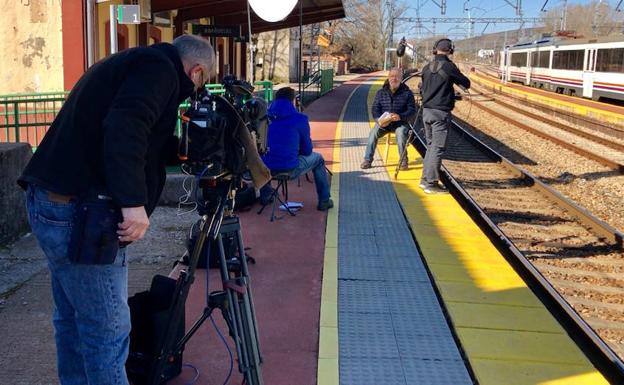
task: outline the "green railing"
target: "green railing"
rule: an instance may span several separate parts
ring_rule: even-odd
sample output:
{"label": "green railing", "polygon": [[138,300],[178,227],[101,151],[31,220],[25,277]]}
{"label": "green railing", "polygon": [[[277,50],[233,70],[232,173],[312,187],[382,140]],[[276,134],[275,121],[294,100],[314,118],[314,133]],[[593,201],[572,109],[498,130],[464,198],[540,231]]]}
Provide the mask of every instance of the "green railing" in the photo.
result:
{"label": "green railing", "polygon": [[272,102],[273,98],[273,85],[272,81],[268,80],[265,80],[261,81],[257,81],[253,84],[256,86],[261,86],[262,90],[255,89],[257,94],[261,91],[263,91],[263,97],[267,103],[268,103]]}
{"label": "green railing", "polygon": [[53,93],[28,93],[0,96],[0,143],[5,142],[28,142],[35,149],[41,141],[65,100],[67,93],[63,92],[55,92]]}
{"label": "green railing", "polygon": [[324,95],[333,89],[333,69],[325,69],[316,71],[306,76],[307,79],[303,87],[303,91],[301,97],[301,102],[304,106],[308,103]]}
{"label": "green railing", "polygon": [[[40,143],[52,122],[60,110],[67,96],[68,92],[52,92],[48,93],[31,93],[15,94],[0,96],[0,143],[12,143],[21,142],[30,143],[34,151]],[[269,103],[273,100],[273,83],[267,80],[254,82],[256,95],[262,97]],[[225,91],[222,84],[207,84],[207,89],[214,94],[223,94]],[[190,106],[187,102],[179,105],[178,116]],[[178,119],[177,130],[178,135],[180,130],[180,120]]]}
{"label": "green railing", "polygon": [[320,95],[322,96],[324,95],[333,89],[333,77],[334,73],[333,69],[324,69],[326,70],[321,70],[320,91]]}

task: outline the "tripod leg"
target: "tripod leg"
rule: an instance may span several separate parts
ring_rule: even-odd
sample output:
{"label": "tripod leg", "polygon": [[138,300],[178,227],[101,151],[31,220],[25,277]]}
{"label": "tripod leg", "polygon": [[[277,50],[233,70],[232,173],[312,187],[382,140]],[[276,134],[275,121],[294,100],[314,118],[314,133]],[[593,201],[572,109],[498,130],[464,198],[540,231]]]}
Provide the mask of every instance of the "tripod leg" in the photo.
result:
{"label": "tripod leg", "polygon": [[239,333],[241,348],[245,361],[241,368],[245,375],[246,384],[251,385],[263,385],[261,369],[262,360],[260,352],[256,317],[254,308],[247,263],[244,251],[245,250],[240,229],[240,223],[236,217],[233,223],[227,227],[231,227],[231,233],[227,236],[233,236],[236,244],[236,253],[239,257],[240,267],[236,275],[236,281],[239,285],[240,292],[233,293],[237,301],[232,303],[233,311],[239,322]]}
{"label": "tripod leg", "polygon": [[411,127],[410,128],[403,151],[400,155],[399,161],[395,169],[394,179],[396,180],[400,171],[400,167],[406,157],[409,144],[411,141],[413,137],[413,131]]}
{"label": "tripod leg", "polygon": [[168,360],[178,352],[178,346],[175,331],[181,321],[192,280],[197,262],[204,244],[212,227],[212,222],[208,226],[208,217],[204,215],[201,220],[200,229],[201,229],[192,254],[189,261],[189,268],[187,272],[182,271],[176,285],[176,294],[172,302],[169,307],[169,312],[166,329],[163,339],[158,348],[158,353],[151,365],[149,372],[149,385],[160,385],[163,381],[163,374]]}
{"label": "tripod leg", "polygon": [[[241,263],[241,270],[243,277],[247,280],[246,289],[246,294],[243,298],[246,312],[249,314],[248,320],[250,328],[253,333],[254,355],[254,360],[258,365],[263,361],[260,355],[260,348],[259,337],[257,327],[257,322],[253,300],[252,290],[251,289],[247,263],[245,259]],[[237,232],[237,237],[239,252],[244,254],[244,246],[240,229]]]}
{"label": "tripod leg", "polygon": [[[254,328],[254,334],[256,338],[257,351],[260,352],[260,347],[258,335],[257,325],[257,321],[255,313],[255,309],[253,301],[253,297],[250,285],[248,282],[247,287],[247,298],[248,302],[247,306],[251,314],[251,321]],[[247,279],[249,283],[249,276],[247,262],[243,261],[241,265],[242,273]],[[244,246],[240,229],[237,231],[237,235],[239,250],[244,251]],[[259,359],[261,360],[261,356]]]}
{"label": "tripod leg", "polygon": [[185,345],[195,333],[203,323],[207,319],[210,317],[215,307],[206,307],[202,315],[193,325],[181,340],[178,342],[174,351],[176,353],[184,348]]}
{"label": "tripod leg", "polygon": [[225,283],[230,281],[231,279],[228,269],[226,254],[223,245],[222,232],[217,237],[217,243],[219,248],[221,277],[224,284],[224,289],[227,293],[228,303],[227,309],[228,315],[231,321],[231,333],[234,340],[237,352],[237,356],[239,357],[239,369],[247,366],[248,359],[247,358],[246,352],[241,345],[240,331],[242,330],[242,325],[240,321],[240,316],[238,313],[236,303],[237,303],[236,292],[230,288],[226,287]]}

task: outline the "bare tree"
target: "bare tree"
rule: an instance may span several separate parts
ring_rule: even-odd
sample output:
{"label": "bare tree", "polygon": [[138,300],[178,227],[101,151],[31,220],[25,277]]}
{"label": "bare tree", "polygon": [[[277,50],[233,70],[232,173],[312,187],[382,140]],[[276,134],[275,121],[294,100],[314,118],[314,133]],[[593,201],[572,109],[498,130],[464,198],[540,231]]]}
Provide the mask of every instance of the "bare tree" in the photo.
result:
{"label": "bare tree", "polygon": [[601,1],[593,0],[588,4],[578,4],[568,5],[565,9],[562,5],[551,9],[546,13],[546,17],[553,21],[545,25],[546,29],[557,31],[562,30],[574,31],[577,36],[591,37],[612,35],[615,34],[622,34],[624,27],[622,24],[623,18],[622,13],[616,12],[614,8],[606,1]]}
{"label": "bare tree", "polygon": [[385,49],[389,46],[391,30],[396,30],[400,27],[395,18],[403,14],[407,8],[404,2],[397,0],[373,0],[369,1],[345,0],[344,5],[347,14],[346,18],[332,23],[331,28],[334,38],[332,43],[342,48],[343,51],[351,51],[352,66],[374,69],[380,68],[383,63]]}

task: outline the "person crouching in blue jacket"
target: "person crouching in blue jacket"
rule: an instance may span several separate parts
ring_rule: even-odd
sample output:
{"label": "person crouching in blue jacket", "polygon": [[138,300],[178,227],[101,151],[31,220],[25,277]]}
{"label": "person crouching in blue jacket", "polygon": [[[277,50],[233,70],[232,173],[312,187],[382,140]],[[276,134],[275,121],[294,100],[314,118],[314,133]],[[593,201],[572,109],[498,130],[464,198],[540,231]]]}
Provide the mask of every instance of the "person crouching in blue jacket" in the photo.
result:
{"label": "person crouching in blue jacket", "polygon": [[[275,98],[269,107],[268,114],[270,122],[268,133],[268,151],[262,158],[265,164],[273,174],[288,172],[292,180],[312,170],[318,198],[317,209],[323,211],[333,208],[333,202],[330,198],[329,182],[324,160],[321,154],[314,152],[311,138],[309,121],[307,116],[297,111],[294,106],[295,90],[289,86],[278,90],[275,94]],[[261,203],[266,204],[272,191],[269,183],[261,188],[260,193]]]}

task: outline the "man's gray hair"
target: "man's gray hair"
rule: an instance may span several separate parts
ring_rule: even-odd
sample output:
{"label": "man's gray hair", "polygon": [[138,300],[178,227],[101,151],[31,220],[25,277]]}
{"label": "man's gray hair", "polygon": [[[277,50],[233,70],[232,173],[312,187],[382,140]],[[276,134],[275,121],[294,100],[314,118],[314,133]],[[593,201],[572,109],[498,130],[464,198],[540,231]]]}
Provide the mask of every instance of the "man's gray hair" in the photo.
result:
{"label": "man's gray hair", "polygon": [[186,34],[175,38],[172,43],[177,49],[183,64],[190,65],[200,64],[206,66],[210,71],[214,70],[215,60],[215,52],[209,41],[199,36]]}

